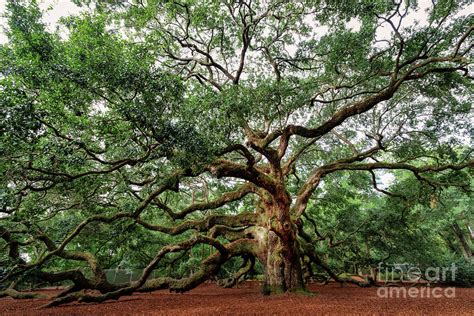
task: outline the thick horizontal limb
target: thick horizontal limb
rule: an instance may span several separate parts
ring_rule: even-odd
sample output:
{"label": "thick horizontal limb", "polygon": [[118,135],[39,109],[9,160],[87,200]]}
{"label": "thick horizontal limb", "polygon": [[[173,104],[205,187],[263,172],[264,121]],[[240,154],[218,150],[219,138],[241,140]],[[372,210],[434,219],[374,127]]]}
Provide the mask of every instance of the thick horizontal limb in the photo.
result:
{"label": "thick horizontal limb", "polygon": [[[221,244],[215,239],[203,236],[197,236],[192,239],[176,244],[166,246],[161,249],[155,257],[144,270],[139,280],[130,284],[129,286],[97,296],[77,292],[57,299],[44,306],[47,307],[56,306],[78,300],[81,302],[101,302],[112,299],[115,300],[124,295],[129,295],[136,291],[145,292],[168,288],[172,291],[181,292],[187,291],[199,285],[217,272],[221,265],[231,257],[254,252],[256,246],[255,241],[247,239],[243,239],[224,245]],[[200,243],[209,244],[219,250],[203,261],[200,269],[189,277],[181,279],[165,278],[159,278],[146,281],[153,270],[166,254],[189,249],[193,246]]]}

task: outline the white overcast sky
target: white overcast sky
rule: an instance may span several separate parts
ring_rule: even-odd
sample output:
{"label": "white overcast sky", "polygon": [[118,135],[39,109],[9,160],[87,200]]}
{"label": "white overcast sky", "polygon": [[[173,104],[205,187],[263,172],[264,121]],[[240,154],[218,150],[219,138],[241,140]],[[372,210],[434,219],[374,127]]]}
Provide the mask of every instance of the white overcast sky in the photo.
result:
{"label": "white overcast sky", "polygon": [[[42,10],[48,10],[44,16],[44,22],[49,25],[52,30],[55,26],[60,17],[67,16],[73,14],[80,14],[81,8],[77,7],[75,4],[68,0],[39,0],[38,2]],[[2,26],[2,30],[0,30],[0,43],[4,43],[6,41],[6,37],[3,31],[5,20],[0,18],[0,23]],[[4,16],[5,10],[6,0],[0,0],[0,15]]]}

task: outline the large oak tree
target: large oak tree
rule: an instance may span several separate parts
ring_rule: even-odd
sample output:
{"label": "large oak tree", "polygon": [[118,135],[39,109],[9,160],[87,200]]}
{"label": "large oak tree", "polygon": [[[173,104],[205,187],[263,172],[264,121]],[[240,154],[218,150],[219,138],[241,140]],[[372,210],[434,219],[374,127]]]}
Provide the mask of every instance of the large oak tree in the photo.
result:
{"label": "large oak tree", "polygon": [[[11,0],[7,2],[8,42],[0,47],[1,203],[0,235],[7,250],[5,281],[34,276],[49,282],[71,281],[73,285],[50,304],[54,305],[74,301],[103,301],[134,292],[168,288],[178,292],[190,290],[218,273],[222,265],[234,258],[243,258],[243,264],[227,282],[233,284],[257,262],[264,268],[265,292],[305,291],[303,273],[313,262],[338,279],[315,250],[315,241],[329,238],[332,246],[339,242],[318,233],[318,224],[308,214],[308,210],[329,187],[324,179],[353,171],[374,194],[383,193],[403,204],[408,200],[380,184],[380,172],[402,171],[433,190],[448,186],[469,190],[469,173],[474,163],[470,150],[472,86],[471,73],[473,17],[461,15],[469,1],[437,0],[424,12],[415,1],[291,1],[277,0],[211,1],[189,0],[165,1],[75,1],[89,9],[79,16],[64,18],[56,32],[47,31],[36,2]],[[132,240],[152,244],[159,237],[161,241],[137,282],[112,285],[105,276],[104,261],[123,254],[120,247]],[[203,243],[209,251],[192,274],[178,279],[170,275],[149,279],[153,271],[171,263]],[[99,289],[100,295],[84,294],[83,289]],[[109,247],[109,237],[117,242],[117,248]],[[85,264],[88,274],[75,268]],[[13,287],[3,294],[17,295]],[[354,231],[367,223],[355,224]],[[142,246],[127,244],[131,250]]]}

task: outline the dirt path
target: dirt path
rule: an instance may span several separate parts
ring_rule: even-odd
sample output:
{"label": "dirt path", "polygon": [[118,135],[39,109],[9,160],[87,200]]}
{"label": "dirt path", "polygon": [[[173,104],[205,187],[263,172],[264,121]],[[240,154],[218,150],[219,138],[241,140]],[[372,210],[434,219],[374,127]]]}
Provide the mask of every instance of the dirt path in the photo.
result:
{"label": "dirt path", "polygon": [[[380,298],[377,294],[377,288],[359,288],[355,286],[349,286],[342,288],[337,284],[330,284],[325,286],[311,285],[310,289],[316,294],[312,296],[292,295],[284,295],[269,297],[260,295],[259,283],[253,282],[247,282],[234,289],[223,289],[213,284],[206,284],[184,294],[176,294],[165,291],[158,291],[147,294],[136,294],[132,296],[123,297],[118,301],[111,301],[100,304],[74,304],[48,309],[37,309],[47,300],[28,300],[16,301],[9,298],[0,299],[0,314],[5,315],[130,315],[244,315],[252,314],[265,315],[283,315],[338,314],[431,314],[474,315],[474,289],[455,288],[455,298],[444,297],[440,298],[426,297],[426,290],[423,298],[402,298],[402,294],[397,298]],[[47,291],[52,295],[58,291]]]}

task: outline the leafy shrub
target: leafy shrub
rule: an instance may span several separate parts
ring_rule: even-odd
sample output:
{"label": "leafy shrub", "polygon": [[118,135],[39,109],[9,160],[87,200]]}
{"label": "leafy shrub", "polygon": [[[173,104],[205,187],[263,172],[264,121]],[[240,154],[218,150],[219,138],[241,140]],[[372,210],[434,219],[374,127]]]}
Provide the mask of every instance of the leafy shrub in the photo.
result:
{"label": "leafy shrub", "polygon": [[450,275],[447,276],[446,280],[442,280],[442,283],[446,285],[460,287],[474,287],[474,263],[465,259],[460,259],[451,263],[454,264],[456,268],[454,278]]}

